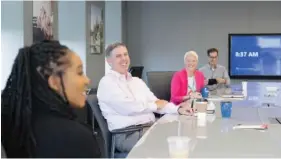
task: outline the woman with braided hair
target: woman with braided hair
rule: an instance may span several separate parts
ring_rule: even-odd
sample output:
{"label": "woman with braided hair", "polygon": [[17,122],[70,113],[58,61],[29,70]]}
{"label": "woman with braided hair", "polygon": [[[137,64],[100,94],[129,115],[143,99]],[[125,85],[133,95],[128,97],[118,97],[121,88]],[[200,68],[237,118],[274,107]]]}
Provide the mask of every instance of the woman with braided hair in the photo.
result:
{"label": "woman with braided hair", "polygon": [[1,125],[2,129],[1,138],[2,143],[6,151],[8,157],[38,157],[43,158],[48,157],[81,158],[79,157],[95,158],[100,157],[100,152],[99,147],[91,129],[75,120],[75,116],[73,112],[73,108],[79,108],[84,107],[86,98],[85,89],[89,83],[89,79],[84,74],[81,59],[72,51],[57,41],[42,41],[31,46],[20,49],[13,65],[12,70],[5,87],[1,95],[2,118]]}

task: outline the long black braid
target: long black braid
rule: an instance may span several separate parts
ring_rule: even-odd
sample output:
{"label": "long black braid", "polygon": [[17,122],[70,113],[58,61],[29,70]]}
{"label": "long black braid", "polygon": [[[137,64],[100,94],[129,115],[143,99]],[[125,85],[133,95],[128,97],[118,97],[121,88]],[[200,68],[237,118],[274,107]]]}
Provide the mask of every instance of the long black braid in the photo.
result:
{"label": "long black braid", "polygon": [[[32,157],[32,150],[36,145],[36,141],[32,129],[32,118],[36,111],[43,111],[55,112],[56,114],[71,118],[75,117],[68,103],[65,93],[62,77],[65,69],[70,63],[67,55],[69,50],[66,46],[62,45],[57,41],[42,41],[31,46],[20,49],[18,54],[14,62],[11,73],[4,89],[1,95],[1,102],[2,112],[1,116],[2,120],[1,127],[2,127],[1,140],[7,152],[7,157]],[[60,77],[63,90],[63,95],[61,95],[49,87],[48,82],[49,75],[56,75]]]}

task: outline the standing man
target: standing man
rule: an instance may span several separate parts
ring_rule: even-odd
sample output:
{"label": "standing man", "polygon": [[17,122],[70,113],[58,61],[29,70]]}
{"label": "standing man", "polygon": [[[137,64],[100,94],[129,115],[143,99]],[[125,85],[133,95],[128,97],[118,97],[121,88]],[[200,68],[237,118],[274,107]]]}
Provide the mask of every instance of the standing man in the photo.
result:
{"label": "standing man", "polygon": [[227,71],[225,67],[216,63],[218,63],[218,49],[214,48],[211,48],[207,50],[207,54],[209,58],[209,63],[204,66],[201,68],[200,69],[201,73],[202,71],[205,77],[205,81],[204,82],[207,86],[209,90],[212,94],[217,94],[217,90],[220,89],[224,89],[230,86],[230,79]]}

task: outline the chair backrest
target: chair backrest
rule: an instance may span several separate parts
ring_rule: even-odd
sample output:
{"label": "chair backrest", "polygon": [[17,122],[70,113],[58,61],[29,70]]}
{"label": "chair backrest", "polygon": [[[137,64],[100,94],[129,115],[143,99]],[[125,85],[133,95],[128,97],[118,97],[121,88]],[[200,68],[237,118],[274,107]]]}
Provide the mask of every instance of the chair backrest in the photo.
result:
{"label": "chair backrest", "polygon": [[172,78],[175,72],[176,71],[154,71],[152,72],[147,72],[147,79],[148,85],[150,89],[154,94],[157,98],[162,99],[169,101],[170,101],[170,97],[171,83]]}
{"label": "chair backrest", "polygon": [[[101,133],[101,137],[103,138],[104,142],[103,148],[104,152],[104,156],[101,158],[110,158],[110,152],[111,142],[112,138],[111,133],[108,128],[108,126],[106,120],[103,116],[100,108],[98,104],[98,100],[96,94],[89,94],[87,98],[87,102],[91,108],[93,113],[93,118],[95,118],[91,121],[93,122],[96,120],[99,129]],[[94,127],[93,129],[95,129]]]}
{"label": "chair backrest", "polygon": [[142,66],[135,66],[131,67],[129,71],[132,75],[133,77],[137,77],[142,78],[142,75],[144,67]]}

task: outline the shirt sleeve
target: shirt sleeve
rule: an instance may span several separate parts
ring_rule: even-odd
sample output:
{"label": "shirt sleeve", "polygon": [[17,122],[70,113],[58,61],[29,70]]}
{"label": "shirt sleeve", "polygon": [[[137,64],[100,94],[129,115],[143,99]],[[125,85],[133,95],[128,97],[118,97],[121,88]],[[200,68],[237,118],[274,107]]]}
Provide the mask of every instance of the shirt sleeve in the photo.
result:
{"label": "shirt sleeve", "polygon": [[[157,110],[157,105],[153,102],[145,102],[136,100],[134,97],[128,96],[121,89],[116,82],[108,78],[103,78],[100,82],[98,89],[97,96],[100,104],[101,102],[117,112],[118,113],[124,115],[130,115],[147,112],[153,112]],[[138,83],[142,85],[141,81]],[[153,98],[152,94],[151,97],[149,98]]]}
{"label": "shirt sleeve", "polygon": [[224,67],[223,77],[226,81],[226,85],[230,85],[230,78],[226,69]]}
{"label": "shirt sleeve", "polygon": [[170,102],[171,103],[166,104],[166,106],[160,110],[155,111],[160,114],[178,114],[178,110],[179,106],[177,106],[174,104]]}
{"label": "shirt sleeve", "polygon": [[176,104],[181,103],[183,99],[184,96],[181,95],[181,85],[180,76],[176,73],[175,73],[171,81],[171,102],[175,103]]}
{"label": "shirt sleeve", "polygon": [[145,92],[146,98],[148,102],[154,102],[158,100],[159,100],[149,88],[142,79],[138,79],[141,86],[144,90]]}
{"label": "shirt sleeve", "polygon": [[[178,109],[179,107],[172,103],[168,103],[165,107],[160,110],[157,110],[156,108],[155,112],[161,114],[176,114],[178,113]],[[147,100],[150,102],[157,102],[155,101],[159,100],[154,94],[143,81],[143,80],[140,79],[141,83],[142,83],[142,87],[145,89],[145,93],[147,96]]]}

